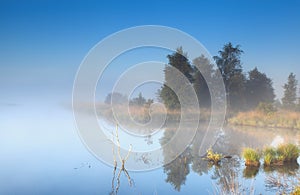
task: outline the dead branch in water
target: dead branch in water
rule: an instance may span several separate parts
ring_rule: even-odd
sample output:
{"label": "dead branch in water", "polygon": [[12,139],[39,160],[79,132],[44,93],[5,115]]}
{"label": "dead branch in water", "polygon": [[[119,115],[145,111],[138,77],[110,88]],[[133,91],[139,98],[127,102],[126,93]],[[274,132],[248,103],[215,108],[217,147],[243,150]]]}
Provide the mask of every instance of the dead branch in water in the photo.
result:
{"label": "dead branch in water", "polygon": [[[126,158],[122,158],[120,150],[121,147],[119,138],[118,129],[118,123],[116,126],[116,133],[112,132],[112,136],[113,136],[112,140],[111,140],[113,144],[112,150],[114,162],[114,167],[112,183],[112,190],[111,194],[117,194],[120,187],[120,178],[122,171],[125,174],[128,180],[129,185],[132,186],[133,182],[128,172],[125,167],[125,164],[129,157],[132,149],[132,145],[130,143],[130,147],[126,156],[124,157]],[[120,161],[122,164],[117,176],[117,181],[116,188],[114,188],[117,165],[117,162],[115,152],[115,147],[114,142],[116,137],[116,140],[118,157]]]}

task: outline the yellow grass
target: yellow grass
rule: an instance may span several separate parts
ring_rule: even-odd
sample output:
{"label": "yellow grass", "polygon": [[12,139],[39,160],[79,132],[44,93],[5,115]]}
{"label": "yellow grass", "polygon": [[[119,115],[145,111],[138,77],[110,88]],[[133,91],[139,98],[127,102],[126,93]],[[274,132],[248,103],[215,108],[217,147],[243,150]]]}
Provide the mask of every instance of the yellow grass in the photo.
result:
{"label": "yellow grass", "polygon": [[283,128],[296,129],[300,130],[300,112],[284,111],[282,111],[284,110],[273,113],[268,113],[268,114],[261,112],[257,111],[241,112],[239,113],[235,116],[229,119],[229,124],[236,125],[262,127]]}

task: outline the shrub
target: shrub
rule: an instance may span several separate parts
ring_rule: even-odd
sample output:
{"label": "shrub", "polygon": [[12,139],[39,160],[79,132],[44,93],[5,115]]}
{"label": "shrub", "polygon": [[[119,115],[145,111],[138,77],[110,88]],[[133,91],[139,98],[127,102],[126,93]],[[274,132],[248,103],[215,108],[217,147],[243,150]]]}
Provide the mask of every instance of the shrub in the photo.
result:
{"label": "shrub", "polygon": [[258,106],[257,105],[257,110],[266,114],[275,113],[277,110],[273,104],[271,103],[260,102]]}

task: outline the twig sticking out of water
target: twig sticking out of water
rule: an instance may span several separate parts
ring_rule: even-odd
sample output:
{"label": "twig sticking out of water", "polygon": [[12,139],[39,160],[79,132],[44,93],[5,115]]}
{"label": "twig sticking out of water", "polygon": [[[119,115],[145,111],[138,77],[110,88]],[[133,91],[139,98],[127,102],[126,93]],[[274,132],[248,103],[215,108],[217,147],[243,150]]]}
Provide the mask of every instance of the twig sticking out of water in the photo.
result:
{"label": "twig sticking out of water", "polygon": [[[118,155],[119,159],[122,164],[122,165],[121,169],[124,170],[125,168],[125,163],[128,159],[130,155],[132,149],[132,145],[130,143],[130,147],[127,154],[125,158],[123,158],[121,157],[120,148],[121,148],[120,143],[118,132],[118,123],[116,126],[116,135],[118,151]],[[115,157],[115,156],[113,153],[114,157],[115,166],[117,165]]]}
{"label": "twig sticking out of water", "polygon": [[114,161],[114,167],[112,183],[112,190],[111,194],[117,194],[120,187],[120,178],[122,171],[125,174],[128,180],[129,185],[132,186],[133,184],[133,182],[128,172],[125,167],[125,164],[129,157],[132,149],[132,145],[130,143],[130,147],[128,152],[124,159],[123,157],[122,159],[120,149],[121,148],[120,143],[118,132],[118,123],[116,126],[116,131],[115,135],[112,131],[112,137],[113,135],[112,141],[114,145],[114,140],[116,136],[116,143],[118,148],[117,149],[118,153],[118,157],[122,165],[118,173],[117,178],[117,184],[115,190],[114,189],[115,178],[117,166],[117,162],[115,152],[115,147],[113,144],[112,150]]}

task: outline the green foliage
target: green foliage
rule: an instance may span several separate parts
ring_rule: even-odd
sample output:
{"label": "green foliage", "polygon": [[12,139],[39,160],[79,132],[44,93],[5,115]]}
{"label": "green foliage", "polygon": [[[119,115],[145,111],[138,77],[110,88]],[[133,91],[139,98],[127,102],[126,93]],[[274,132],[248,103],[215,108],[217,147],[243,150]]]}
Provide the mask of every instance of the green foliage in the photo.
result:
{"label": "green foliage", "polygon": [[235,109],[241,106],[240,104],[241,100],[245,99],[244,96],[244,91],[245,77],[242,73],[242,67],[240,57],[243,52],[240,48],[240,46],[238,45],[234,47],[230,42],[226,44],[225,44],[222,50],[220,51],[218,56],[214,56],[214,58],[223,78],[228,99],[229,105],[227,105],[234,109]]}
{"label": "green foliage", "polygon": [[271,79],[267,77],[265,73],[260,73],[256,67],[248,73],[248,79],[246,83],[246,92],[247,104],[248,108],[254,108],[258,106],[260,102],[264,102],[272,104],[274,101],[275,96],[274,91],[272,84],[273,84]]}
{"label": "green foliage", "polygon": [[[223,46],[222,50],[219,51],[219,55],[214,57],[214,59],[223,79],[225,86],[227,101],[227,108],[228,108],[234,111],[239,111],[247,109],[253,109],[257,107],[260,102],[273,103],[275,98],[272,80],[264,73],[260,72],[256,67],[248,73],[248,79],[243,72],[242,63],[240,59],[243,52],[239,45],[234,46],[229,42]],[[188,80],[193,86],[197,95],[200,107],[211,107],[211,95],[208,87],[217,75],[212,63],[203,55],[194,59],[192,65],[187,58],[187,54],[183,52],[182,48],[180,46],[175,53],[167,56],[169,61],[164,70],[165,78],[165,82],[163,86],[159,91],[159,98],[169,110],[171,109],[175,110],[180,108],[180,103],[178,97],[179,96],[178,91],[183,91],[184,87],[179,81],[179,74],[174,72],[174,68],[180,71]],[[203,75],[207,76],[205,79]],[[210,79],[206,80],[208,76]],[[183,100],[188,102],[190,100]],[[177,95],[173,92],[176,91]]]}
{"label": "green foliage", "polygon": [[266,147],[263,153],[264,153],[264,165],[270,165],[274,163],[275,160],[276,162],[277,157],[277,153],[275,149],[271,147],[267,147],[267,149]]}
{"label": "green foliage", "polygon": [[244,148],[242,154],[242,155],[245,160],[246,167],[247,166],[259,166],[260,164],[259,160],[260,160],[261,155],[260,152],[251,148]]}
{"label": "green foliage", "polygon": [[166,85],[164,83],[164,85],[161,90],[160,93],[160,97],[163,101],[164,105],[169,109],[173,109],[172,110],[176,109],[180,109],[180,103],[177,96],[173,90]]}
{"label": "green foliage", "polygon": [[213,68],[213,64],[203,55],[199,56],[201,57],[196,58],[193,60],[194,70],[194,81],[193,86],[197,95],[200,107],[210,107],[211,103],[210,90],[209,92],[208,84],[203,75],[205,75],[209,79],[213,78],[215,70]]}
{"label": "green foliage", "polygon": [[280,145],[277,149],[278,154],[283,158],[285,162],[289,162],[296,161],[299,156],[300,148],[293,144],[283,144],[285,145]]}
{"label": "green foliage", "polygon": [[210,147],[207,151],[207,155],[206,157],[207,159],[215,164],[217,164],[221,161],[222,155],[223,154],[215,153]]}
{"label": "green foliage", "polygon": [[293,144],[288,143],[290,144],[284,144],[280,145],[276,148],[268,147],[264,150],[264,164],[265,166],[276,165],[282,165],[285,163],[292,162],[296,161],[299,156],[300,148]]}
{"label": "green foliage", "polygon": [[273,104],[272,103],[260,102],[257,107],[257,110],[266,114],[271,114],[276,112],[277,110]]}
{"label": "green foliage", "polygon": [[130,101],[130,105],[143,106],[146,104],[146,100],[142,95],[142,93],[139,93],[138,97],[134,98],[131,100]]}
{"label": "green foliage", "polygon": [[[174,71],[174,67],[175,68],[181,72],[192,84],[193,80],[193,69],[191,65],[183,51],[181,47],[179,48],[178,48],[176,52],[171,55],[168,55],[167,57],[169,61],[168,66],[167,64],[164,71],[165,75],[165,82],[159,94],[165,105],[168,109],[179,109],[180,107],[180,103],[177,96],[174,91],[183,91],[185,86],[181,86],[183,84],[177,81],[181,79],[178,79],[180,75]],[[172,89],[167,86],[173,86],[173,90]]]}
{"label": "green foliage", "polygon": [[284,97],[282,99],[282,104],[285,109],[294,110],[295,110],[296,106],[297,94],[297,86],[298,80],[297,82],[295,74],[291,73],[290,74],[288,78],[288,82],[283,86],[284,90]]}

